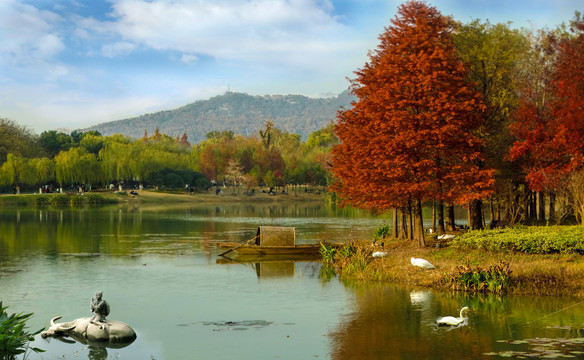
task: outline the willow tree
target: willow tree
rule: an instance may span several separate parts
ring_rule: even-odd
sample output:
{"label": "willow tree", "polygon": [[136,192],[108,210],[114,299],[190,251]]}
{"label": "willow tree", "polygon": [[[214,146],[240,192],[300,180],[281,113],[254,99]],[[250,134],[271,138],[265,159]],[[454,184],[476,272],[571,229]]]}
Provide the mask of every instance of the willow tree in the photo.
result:
{"label": "willow tree", "polygon": [[93,184],[101,182],[104,180],[103,170],[101,164],[96,155],[88,152],[85,148],[78,147],[74,147],[67,151],[61,151],[55,158],[55,166],[56,178],[62,188],[64,183],[73,184]]}
{"label": "willow tree", "polygon": [[350,109],[339,112],[336,133],[342,143],[333,148],[332,170],[337,180],[332,188],[343,198],[343,203],[378,212],[413,204],[414,238],[419,246],[424,246],[422,202],[436,199],[440,201],[464,203],[489,194],[493,172],[477,165],[482,159],[481,149],[482,143],[475,133],[482,126],[484,105],[479,94],[467,81],[467,73],[454,48],[452,36],[453,24],[436,9],[420,1],[409,1],[399,7],[397,15],[379,38],[381,43],[362,69],[355,72],[356,77],[352,82],[352,90],[358,99]]}

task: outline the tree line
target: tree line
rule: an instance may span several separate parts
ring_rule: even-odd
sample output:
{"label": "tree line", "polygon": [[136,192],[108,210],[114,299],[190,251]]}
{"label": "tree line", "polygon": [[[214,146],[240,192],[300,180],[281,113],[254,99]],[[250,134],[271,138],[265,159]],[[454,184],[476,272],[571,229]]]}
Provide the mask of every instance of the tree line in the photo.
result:
{"label": "tree line", "polygon": [[425,245],[422,212],[422,204],[436,204],[437,231],[454,230],[453,204],[465,205],[469,210],[469,225],[475,229],[484,227],[485,203],[490,211],[493,224],[502,223],[559,221],[573,215],[582,224],[584,213],[584,49],[584,20],[578,11],[569,25],[553,30],[541,30],[534,33],[510,28],[509,24],[492,24],[476,20],[463,24],[443,15],[435,8],[422,1],[407,1],[398,8],[397,16],[379,37],[380,44],[363,67],[356,72],[350,86],[357,99],[352,108],[339,112],[336,131],[341,143],[332,150],[332,170],[335,180],[332,186],[344,203],[379,212],[394,210],[394,229],[401,228],[401,235],[416,239],[420,246]]}
{"label": "tree line", "polygon": [[82,187],[89,188],[115,186],[116,190],[120,185],[136,187],[141,186],[176,189],[180,188],[207,189],[214,185],[242,185],[251,190],[261,184],[271,188],[288,184],[301,184],[326,185],[329,174],[326,169],[331,147],[336,141],[333,123],[309,135],[305,142],[301,141],[300,135],[283,132],[267,121],[264,128],[257,135],[245,137],[229,131],[214,131],[207,134],[206,139],[198,144],[191,145],[184,133],[180,139],[160,133],[157,127],[150,137],[146,131],[141,139],[134,139],[118,134],[103,137],[97,131],[64,133],[56,130],[46,131],[37,136],[26,129],[7,119],[0,119],[0,185],[5,193],[22,189],[58,190]]}

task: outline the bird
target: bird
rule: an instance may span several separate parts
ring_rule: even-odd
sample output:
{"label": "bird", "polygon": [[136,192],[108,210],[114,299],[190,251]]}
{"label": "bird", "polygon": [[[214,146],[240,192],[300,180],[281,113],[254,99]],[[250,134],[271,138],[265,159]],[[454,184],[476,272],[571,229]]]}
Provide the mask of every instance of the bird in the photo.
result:
{"label": "bird", "polygon": [[435,269],[435,266],[433,265],[428,261],[424,259],[411,257],[411,264],[414,266],[420,267],[422,270],[427,269]]}
{"label": "bird", "polygon": [[459,318],[451,316],[442,317],[437,320],[437,323],[439,326],[444,325],[452,326],[456,326],[463,322],[464,321],[463,314],[464,311],[468,311],[470,309],[467,307],[463,307],[460,311],[460,316]]}
{"label": "bird", "polygon": [[387,255],[387,252],[381,251],[377,251],[372,254],[372,257],[383,257]]}
{"label": "bird", "polygon": [[455,238],[457,236],[453,234],[443,234],[438,236],[437,235],[437,239],[442,240],[451,240]]}

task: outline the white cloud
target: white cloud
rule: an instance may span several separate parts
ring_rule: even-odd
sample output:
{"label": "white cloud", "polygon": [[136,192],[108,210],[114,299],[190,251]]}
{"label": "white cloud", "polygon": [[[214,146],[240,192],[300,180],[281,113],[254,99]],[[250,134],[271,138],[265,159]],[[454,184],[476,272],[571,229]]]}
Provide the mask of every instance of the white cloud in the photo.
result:
{"label": "white cloud", "polygon": [[188,54],[182,54],[181,58],[180,59],[181,62],[188,64],[196,63],[199,59],[196,55]]}
{"label": "white cloud", "polygon": [[42,11],[30,5],[22,4],[12,0],[0,1],[0,43],[0,62],[6,62],[14,64],[31,63],[43,62],[51,59],[66,48],[57,29],[56,24],[62,20],[58,14],[48,11]]}
{"label": "white cloud", "polygon": [[136,48],[135,44],[128,42],[114,42],[116,43],[105,44],[102,46],[101,53],[104,57],[112,58],[129,54]]}
{"label": "white cloud", "polygon": [[116,0],[112,5],[111,21],[99,22],[93,19],[85,19],[79,23],[80,31],[85,34],[115,34],[117,39],[143,47],[161,51],[175,51],[191,55],[210,56],[220,60],[238,60],[273,65],[293,65],[311,69],[319,68],[322,62],[334,60],[352,44],[337,39],[350,36],[349,31],[331,14],[332,4],[327,0],[252,0],[194,1],[180,0],[176,1],[156,0],[152,1],[130,0]]}

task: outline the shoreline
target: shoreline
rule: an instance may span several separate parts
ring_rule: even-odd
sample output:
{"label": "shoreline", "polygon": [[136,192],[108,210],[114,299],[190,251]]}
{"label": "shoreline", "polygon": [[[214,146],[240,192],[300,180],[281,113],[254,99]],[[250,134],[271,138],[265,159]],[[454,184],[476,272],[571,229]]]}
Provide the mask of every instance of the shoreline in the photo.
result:
{"label": "shoreline", "polygon": [[59,194],[61,193],[40,194],[36,193],[16,194],[0,194],[0,205],[35,205],[35,201],[41,197],[52,198],[60,196],[75,197],[82,197],[89,196],[102,197],[108,203],[131,204],[142,203],[146,204],[151,203],[155,203],[159,204],[166,203],[170,204],[175,203],[205,203],[220,202],[224,203],[233,202],[249,202],[253,203],[262,202],[267,203],[274,202],[325,201],[326,193],[302,192],[278,193],[273,195],[263,192],[256,192],[252,195],[241,193],[235,193],[225,192],[217,195],[213,192],[196,192],[192,193],[184,192],[172,192],[152,190],[135,190],[138,195],[132,195],[129,190],[120,192],[105,190],[103,191],[91,191],[83,194],[71,193]]}
{"label": "shoreline", "polygon": [[[572,296],[584,299],[584,255],[576,253],[533,254],[507,251],[464,250],[454,248],[447,243],[440,247],[432,246],[434,241],[428,238],[428,246],[419,249],[411,240],[398,240],[386,238],[385,245],[386,256],[379,258],[368,258],[367,265],[363,270],[350,274],[343,273],[342,268],[339,276],[344,279],[358,283],[396,283],[448,291],[461,291],[452,289],[452,285],[445,282],[448,277],[459,272],[462,266],[472,270],[478,268],[487,269],[502,263],[508,264],[511,284],[506,294],[517,295]],[[105,200],[105,204],[159,206],[175,205],[186,206],[209,203],[281,203],[308,202],[325,203],[327,195],[323,193],[276,194],[272,195],[262,192],[257,192],[253,195],[224,193],[217,196],[214,192],[204,193],[176,193],[147,190],[140,190],[137,196],[131,195],[129,191],[117,192],[110,191],[90,192],[83,195],[71,194],[67,197],[72,199],[94,194]],[[0,196],[0,204],[4,206],[35,206],[35,199],[56,197],[64,194],[22,194],[18,195],[4,194]],[[437,269],[421,271],[410,263],[410,257],[424,258],[432,263]],[[371,239],[355,240],[363,246],[370,255],[374,250],[371,245]],[[70,201],[63,206],[73,206]]]}

